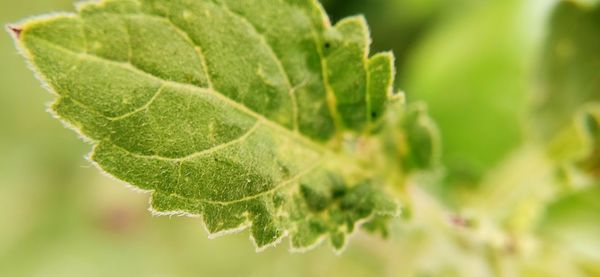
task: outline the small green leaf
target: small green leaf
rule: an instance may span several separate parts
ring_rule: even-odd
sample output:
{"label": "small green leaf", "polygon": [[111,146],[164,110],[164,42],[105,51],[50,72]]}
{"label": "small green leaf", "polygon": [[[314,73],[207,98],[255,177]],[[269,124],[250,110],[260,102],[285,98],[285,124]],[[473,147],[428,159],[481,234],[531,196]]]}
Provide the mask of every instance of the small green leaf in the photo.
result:
{"label": "small green leaf", "polygon": [[274,244],[289,234],[293,249],[308,249],[327,237],[338,251],[344,246],[357,224],[371,218],[397,214],[396,204],[383,191],[371,172],[363,170],[366,159],[355,150],[342,147],[344,141],[370,136],[391,94],[393,79],[393,56],[388,53],[369,57],[369,30],[363,17],[351,17],[331,26],[321,7],[312,0],[289,1],[267,0],[240,1],[234,0],[106,0],[79,4],[78,13],[47,16],[12,26],[17,44],[42,80],[57,97],[51,108],[56,116],[95,145],[89,159],[106,172],[139,188],[152,192],[152,210],[158,214],[200,215],[212,237],[248,228],[258,250]]}
{"label": "small green leaf", "polygon": [[[589,104],[579,109],[575,114],[569,125],[565,127],[554,137],[549,146],[548,153],[551,158],[567,169],[574,168],[579,170],[571,173],[580,172],[596,178],[600,178],[600,104]],[[569,184],[572,177],[569,170],[563,171],[561,177]]]}
{"label": "small green leaf", "polygon": [[580,119],[584,134],[583,145],[584,143],[584,155],[578,160],[577,165],[586,172],[600,179],[600,106],[596,106],[583,112]]}
{"label": "small green leaf", "polygon": [[405,171],[430,169],[436,166],[439,161],[440,149],[439,134],[437,128],[432,119],[428,116],[426,107],[422,104],[417,104],[409,107],[405,113],[402,119],[400,128],[403,132],[407,147],[405,152],[402,156],[403,167]]}
{"label": "small green leaf", "polygon": [[387,125],[382,132],[384,152],[387,159],[386,163],[388,169],[405,175],[416,171],[430,170],[439,165],[440,159],[440,140],[438,128],[428,114],[426,105],[423,103],[416,103],[404,107],[404,103],[396,102],[390,104],[390,112],[387,114],[388,118],[385,122],[391,125]]}

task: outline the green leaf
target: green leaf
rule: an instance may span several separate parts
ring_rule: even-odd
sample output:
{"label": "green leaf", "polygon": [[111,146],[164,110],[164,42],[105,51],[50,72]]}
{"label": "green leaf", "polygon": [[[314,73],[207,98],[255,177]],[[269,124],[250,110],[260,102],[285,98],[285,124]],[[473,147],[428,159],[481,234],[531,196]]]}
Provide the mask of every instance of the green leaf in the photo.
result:
{"label": "green leaf", "polygon": [[426,105],[423,103],[416,103],[406,106],[404,104],[396,102],[387,115],[389,117],[386,121],[389,125],[385,126],[382,132],[384,150],[381,152],[385,153],[387,168],[397,173],[406,175],[416,171],[432,170],[439,165],[440,159],[440,140],[438,128],[428,114]]}
{"label": "green leaf", "polygon": [[551,137],[571,122],[574,114],[587,104],[591,102],[600,102],[600,52],[600,27],[600,5],[579,5],[575,3],[565,1],[558,4],[554,11],[550,21],[550,30],[546,40],[542,61],[537,108],[536,113],[538,120],[537,128],[545,138]]}
{"label": "green leaf", "polygon": [[580,168],[598,178],[600,178],[600,106],[596,106],[586,111],[582,114],[581,119],[584,130],[585,138],[584,137],[585,153],[581,159],[577,163]]}
{"label": "green leaf", "polygon": [[552,158],[563,164],[574,166],[588,175],[600,178],[600,105],[593,105],[589,104],[577,112],[573,121],[568,127],[563,129],[559,134],[552,142],[549,149],[549,153]]}
{"label": "green leaf", "polygon": [[[582,1],[580,3],[562,2],[558,4],[551,18],[550,30],[545,45],[539,85],[540,90],[536,115],[538,129],[545,139],[550,138],[550,156],[563,165],[569,167],[573,166],[592,176],[600,177],[600,135],[598,129],[600,118],[600,55],[598,51],[600,44],[600,6]],[[574,179],[567,173],[567,181]]]}
{"label": "green leaf", "polygon": [[107,0],[80,4],[77,14],[52,15],[27,21],[12,27],[18,45],[41,79],[57,97],[50,110],[59,118],[95,145],[89,159],[107,173],[140,189],[152,192],[151,210],[157,214],[180,214],[201,216],[211,237],[250,228],[251,237],[259,250],[276,243],[289,234],[293,250],[308,249],[328,237],[336,250],[342,249],[358,223],[373,218],[397,214],[397,205],[380,188],[384,184],[368,166],[371,153],[358,152],[358,143],[347,143],[369,136],[384,110],[387,99],[392,97],[393,69],[392,54],[378,54],[369,59],[369,32],[363,17],[348,17],[332,27],[318,2],[308,0],[283,1],[269,0],[238,1],[182,0],[170,1],[148,0]]}
{"label": "green leaf", "polygon": [[409,106],[403,117],[400,126],[400,130],[402,130],[402,135],[405,141],[406,148],[400,158],[403,163],[403,167],[405,171],[420,170],[430,169],[438,165],[440,153],[440,144],[439,133],[437,127],[427,113],[426,105],[420,103]]}

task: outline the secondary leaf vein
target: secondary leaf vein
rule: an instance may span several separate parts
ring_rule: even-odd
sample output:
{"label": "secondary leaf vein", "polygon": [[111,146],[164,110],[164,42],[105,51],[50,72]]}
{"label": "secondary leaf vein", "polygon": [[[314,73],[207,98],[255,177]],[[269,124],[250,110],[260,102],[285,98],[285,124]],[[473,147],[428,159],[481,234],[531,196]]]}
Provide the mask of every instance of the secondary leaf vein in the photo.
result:
{"label": "secondary leaf vein", "polygon": [[301,179],[302,177],[311,172],[322,164],[322,160],[318,160],[311,164],[294,176],[287,180],[283,181],[272,188],[268,190],[263,191],[256,194],[247,196],[239,199],[227,201],[220,201],[210,200],[199,198],[193,197],[183,196],[177,193],[175,193],[177,196],[185,199],[189,199],[205,203],[211,204],[222,205],[224,206],[242,202],[252,200],[276,191]]}
{"label": "secondary leaf vein", "polygon": [[32,35],[37,39],[44,42],[59,51],[78,56],[82,59],[89,59],[114,65],[140,74],[157,81],[177,88],[181,88],[185,91],[195,91],[199,93],[212,96],[222,101],[233,108],[254,118],[262,122],[273,129],[273,131],[279,132],[283,135],[293,138],[316,151],[323,153],[328,153],[330,150],[299,133],[294,132],[278,124],[273,122],[242,104],[238,103],[219,92],[210,88],[202,88],[189,84],[163,79],[141,69],[130,63],[114,61],[109,59],[92,54],[74,51],[40,37]]}
{"label": "secondary leaf vein", "polygon": [[298,106],[296,97],[292,83],[288,73],[283,65],[282,61],[275,51],[274,48],[263,33],[247,18],[242,14],[237,13],[230,9],[225,2],[221,2],[219,6],[226,12],[239,19],[249,26],[260,38],[263,44],[267,46],[268,52],[273,58],[278,68],[285,77],[286,84],[288,88],[288,93],[292,102],[293,126],[294,130],[297,131],[299,127],[299,123]]}
{"label": "secondary leaf vein", "polygon": [[212,147],[207,149],[189,154],[185,156],[173,158],[169,157],[165,157],[157,155],[146,155],[132,152],[125,148],[121,146],[115,144],[109,140],[114,146],[122,150],[135,157],[140,158],[158,160],[166,161],[171,162],[182,162],[192,160],[195,158],[208,155],[243,142],[257,130],[261,124],[258,120],[249,130],[239,137],[233,140]]}

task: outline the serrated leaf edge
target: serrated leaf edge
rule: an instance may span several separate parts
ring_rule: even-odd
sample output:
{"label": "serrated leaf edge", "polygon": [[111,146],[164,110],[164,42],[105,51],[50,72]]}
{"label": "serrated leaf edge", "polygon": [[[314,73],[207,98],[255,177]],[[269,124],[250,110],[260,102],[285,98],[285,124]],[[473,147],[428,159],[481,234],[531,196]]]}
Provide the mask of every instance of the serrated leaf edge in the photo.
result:
{"label": "serrated leaf edge", "polygon": [[[22,45],[19,37],[10,29],[16,26],[22,26],[27,24],[27,22],[48,20],[60,16],[64,17],[77,18],[79,14],[68,12],[55,12],[34,16],[28,17],[15,23],[5,25],[7,30],[11,36],[19,54],[25,59],[28,68],[34,73],[34,77],[40,82],[42,88],[57,98],[45,104],[47,112],[60,122],[66,128],[75,132],[81,140],[93,146],[91,151],[84,156],[85,159],[98,169],[101,174],[131,190],[137,193],[150,194],[148,198],[149,204],[148,210],[152,216],[183,216],[193,218],[200,218],[202,227],[205,229],[209,239],[212,239],[231,234],[239,233],[247,229],[252,226],[252,222],[248,220],[245,221],[237,227],[213,233],[208,230],[206,223],[202,215],[194,214],[184,211],[179,211],[161,212],[153,209],[151,204],[155,190],[145,190],[117,178],[106,171],[97,163],[91,159],[95,152],[95,147],[99,142],[83,134],[82,130],[60,117],[51,107],[61,96],[51,87],[46,79],[33,64],[32,54]],[[358,231],[360,226],[373,217],[377,215],[382,215],[399,216],[401,213],[400,203],[396,199],[396,211],[392,213],[373,213],[369,217],[358,220],[353,224],[353,231],[346,234],[346,238],[343,245],[338,249],[332,248],[335,254],[340,255],[346,248],[350,240]],[[292,253],[304,253],[321,246],[330,235],[326,233],[322,235],[312,244],[308,246],[299,248],[293,246],[291,239],[289,241],[289,251]],[[271,243],[259,247],[252,233],[249,234],[249,238],[255,248],[256,252],[261,252],[269,248],[279,245],[289,234],[289,230],[283,230],[281,236]],[[321,10],[322,18],[326,28],[331,28],[332,26],[321,4],[315,0],[311,0],[317,8]],[[103,1],[96,0],[92,1],[80,1],[74,5],[77,11],[85,7],[85,5],[103,3]],[[304,141],[307,140],[311,145],[315,144],[311,141],[306,139],[302,136],[298,136]],[[370,40],[369,36],[367,43],[367,50],[369,50]],[[364,16],[354,16],[360,19],[365,20]],[[390,94],[387,96],[391,100],[394,95]],[[322,150],[330,151],[322,147],[318,148]],[[364,59],[368,59],[368,55]],[[328,75],[324,72],[324,76]]]}

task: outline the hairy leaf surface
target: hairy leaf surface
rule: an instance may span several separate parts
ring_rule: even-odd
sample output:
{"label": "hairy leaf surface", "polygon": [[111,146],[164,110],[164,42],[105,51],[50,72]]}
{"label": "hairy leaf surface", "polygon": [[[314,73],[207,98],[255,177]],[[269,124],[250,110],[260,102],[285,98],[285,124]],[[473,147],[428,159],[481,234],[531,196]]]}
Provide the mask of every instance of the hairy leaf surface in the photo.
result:
{"label": "hairy leaf surface", "polygon": [[332,26],[317,2],[309,0],[173,0],[106,0],[79,4],[77,14],[52,15],[12,26],[17,43],[40,77],[57,97],[50,110],[94,144],[90,159],[106,172],[139,188],[152,192],[152,209],[155,213],[200,215],[212,237],[250,227],[252,240],[260,250],[289,234],[293,250],[313,247],[328,236],[335,249],[341,249],[357,224],[365,220],[392,215],[397,211],[396,205],[380,188],[381,183],[368,168],[368,155],[362,155],[353,141],[369,136],[392,94],[393,58],[391,54],[378,54],[369,59],[369,32],[363,17],[347,18]]}

